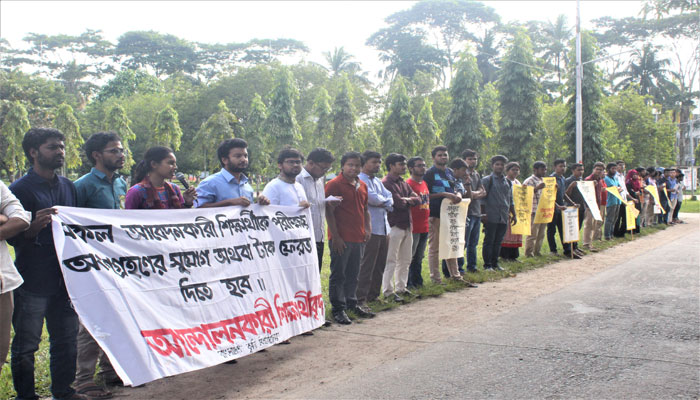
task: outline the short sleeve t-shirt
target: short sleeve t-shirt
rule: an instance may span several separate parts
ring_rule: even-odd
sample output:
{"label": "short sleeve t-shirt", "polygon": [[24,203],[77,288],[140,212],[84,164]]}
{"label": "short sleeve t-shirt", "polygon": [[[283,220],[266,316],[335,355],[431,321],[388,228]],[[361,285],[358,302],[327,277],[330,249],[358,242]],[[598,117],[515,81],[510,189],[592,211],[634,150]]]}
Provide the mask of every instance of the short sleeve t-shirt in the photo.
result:
{"label": "short sleeve t-shirt", "polygon": [[[447,168],[442,170],[433,166],[425,173],[424,180],[428,188],[430,194],[441,193],[445,192],[454,193],[454,186],[455,179],[451,169]],[[430,217],[440,218],[440,207],[442,202],[442,198],[436,198],[430,200],[429,206],[430,210]]]}
{"label": "short sleeve t-shirt", "polygon": [[427,185],[425,181],[417,182],[411,178],[410,178],[405,181],[419,197],[421,201],[420,205],[411,207],[411,213],[413,224],[412,233],[427,233],[429,228],[429,222],[428,220],[430,212],[429,203],[429,193]]}
{"label": "short sleeve t-shirt", "polygon": [[270,200],[270,204],[274,205],[289,206],[298,206],[301,201],[308,201],[303,187],[299,182],[289,183],[285,182],[278,178],[275,178],[266,185],[262,193],[266,197]]}

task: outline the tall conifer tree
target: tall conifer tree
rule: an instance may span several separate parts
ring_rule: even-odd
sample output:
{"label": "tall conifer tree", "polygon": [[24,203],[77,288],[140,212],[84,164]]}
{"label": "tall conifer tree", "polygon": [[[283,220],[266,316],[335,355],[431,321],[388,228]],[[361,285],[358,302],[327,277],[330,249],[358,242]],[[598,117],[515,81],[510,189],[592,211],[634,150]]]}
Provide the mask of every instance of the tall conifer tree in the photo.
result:
{"label": "tall conifer tree", "polygon": [[451,151],[454,155],[459,154],[465,149],[469,148],[479,151],[483,141],[481,129],[480,114],[479,85],[481,74],[478,69],[475,57],[465,51],[457,65],[457,72],[451,83],[450,92],[453,104],[448,116],[443,137],[443,142]]}

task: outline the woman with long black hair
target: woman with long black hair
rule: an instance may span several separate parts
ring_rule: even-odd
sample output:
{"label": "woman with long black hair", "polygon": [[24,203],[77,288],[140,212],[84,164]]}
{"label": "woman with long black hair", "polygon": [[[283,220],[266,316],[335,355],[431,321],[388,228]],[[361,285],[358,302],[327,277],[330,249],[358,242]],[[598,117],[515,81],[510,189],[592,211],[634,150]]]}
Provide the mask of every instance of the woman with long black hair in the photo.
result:
{"label": "woman with long black hair", "polygon": [[181,193],[179,187],[166,181],[173,178],[177,169],[176,158],[173,152],[170,148],[162,146],[155,146],[148,149],[143,158],[135,168],[134,177],[135,185],[130,188],[126,194],[125,209],[175,209],[192,207],[196,196],[195,187],[189,187],[185,192]]}

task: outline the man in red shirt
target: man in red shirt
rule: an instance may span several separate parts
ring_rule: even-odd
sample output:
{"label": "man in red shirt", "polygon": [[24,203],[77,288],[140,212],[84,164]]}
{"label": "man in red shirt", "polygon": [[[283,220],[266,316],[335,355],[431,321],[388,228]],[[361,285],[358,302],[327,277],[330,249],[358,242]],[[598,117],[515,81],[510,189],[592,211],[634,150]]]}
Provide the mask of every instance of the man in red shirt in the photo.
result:
{"label": "man in red shirt", "polygon": [[423,286],[422,269],[422,264],[428,239],[429,222],[428,221],[430,212],[429,205],[429,191],[427,185],[423,180],[426,170],[426,164],[423,158],[419,157],[413,157],[406,161],[411,177],[405,181],[419,197],[421,201],[419,205],[411,208],[412,228],[412,259],[409,268],[409,272],[407,288],[417,288]]}
{"label": "man in red shirt", "polygon": [[601,162],[595,162],[592,174],[585,178],[585,181],[593,181],[595,188],[596,198],[602,219],[602,221],[598,221],[594,220],[591,211],[587,208],[585,212],[583,227],[583,245],[585,249],[595,252],[598,251],[592,245],[592,240],[601,240],[602,236],[602,229],[607,203],[607,197],[606,184],[604,180],[605,165]]}
{"label": "man in red shirt", "polygon": [[346,152],[341,159],[341,173],[327,184],[325,188],[325,197],[332,196],[342,198],[340,204],[335,208],[326,207],[326,215],[329,232],[329,245],[331,252],[331,258],[329,286],[329,296],[334,320],[341,324],[351,324],[345,310],[352,311],[361,317],[370,317],[374,315],[367,310],[358,307],[356,293],[363,244],[371,237],[371,225],[368,207],[368,193],[367,186],[358,178],[361,168],[361,155],[356,152]]}

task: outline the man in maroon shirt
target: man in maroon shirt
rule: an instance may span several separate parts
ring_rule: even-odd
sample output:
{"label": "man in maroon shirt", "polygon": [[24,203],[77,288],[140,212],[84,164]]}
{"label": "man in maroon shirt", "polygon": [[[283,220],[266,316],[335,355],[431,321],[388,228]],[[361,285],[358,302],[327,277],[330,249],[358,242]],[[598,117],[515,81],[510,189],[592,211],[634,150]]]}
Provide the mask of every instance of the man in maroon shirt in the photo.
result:
{"label": "man in maroon shirt", "polygon": [[361,155],[356,152],[346,152],[341,159],[341,173],[327,184],[325,188],[325,197],[332,196],[343,198],[336,208],[326,208],[326,215],[329,232],[329,245],[331,252],[331,272],[329,282],[329,296],[334,320],[341,324],[351,324],[345,310],[352,311],[360,317],[370,317],[375,316],[367,309],[358,307],[356,295],[357,283],[363,244],[368,240],[371,234],[371,225],[368,207],[368,196],[367,185],[357,178],[361,168]]}
{"label": "man in maroon shirt", "polygon": [[382,281],[382,289],[385,299],[394,298],[395,301],[401,301],[400,294],[412,294],[407,288],[408,274],[412,253],[412,235],[410,206],[420,205],[420,198],[402,178],[406,171],[406,157],[396,153],[391,153],[386,158],[385,163],[388,173],[381,183],[392,193],[393,203],[393,210],[389,212],[387,216],[390,227],[387,259]]}
{"label": "man in maroon shirt", "polygon": [[412,259],[409,268],[409,272],[407,288],[417,288],[423,286],[422,269],[422,264],[428,239],[429,223],[429,191],[427,185],[423,180],[426,170],[426,164],[423,158],[419,157],[413,157],[408,160],[407,164],[411,177],[406,182],[419,197],[421,201],[419,205],[411,208],[412,230]]}

